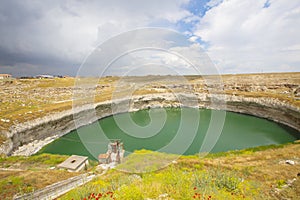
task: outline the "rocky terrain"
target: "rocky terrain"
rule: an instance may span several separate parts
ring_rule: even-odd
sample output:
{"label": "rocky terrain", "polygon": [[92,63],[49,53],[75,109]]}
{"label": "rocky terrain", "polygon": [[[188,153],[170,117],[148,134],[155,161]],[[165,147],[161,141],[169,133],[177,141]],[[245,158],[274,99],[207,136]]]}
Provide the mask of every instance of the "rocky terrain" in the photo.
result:
{"label": "rocky terrain", "polygon": [[0,153],[8,155],[31,155],[37,151],[46,144],[76,128],[93,122],[103,117],[118,113],[154,107],[189,106],[226,110],[254,115],[282,123],[300,131],[300,73],[275,73],[273,74],[227,75],[221,77],[215,76],[188,76],[184,77],[170,76],[121,77],[107,77],[100,79],[86,78],[76,79],[72,78],[62,79],[53,79],[13,80],[0,82],[0,118],[1,144]]}

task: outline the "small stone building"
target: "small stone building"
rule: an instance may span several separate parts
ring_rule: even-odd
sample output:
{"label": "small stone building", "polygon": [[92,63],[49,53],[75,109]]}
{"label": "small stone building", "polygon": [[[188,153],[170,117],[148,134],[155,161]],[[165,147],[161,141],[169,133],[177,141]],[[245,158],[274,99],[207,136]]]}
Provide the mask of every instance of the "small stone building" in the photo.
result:
{"label": "small stone building", "polygon": [[0,74],[0,79],[8,79],[12,77],[12,75],[8,74]]}
{"label": "small stone building", "polygon": [[121,163],[124,156],[124,152],[125,152],[123,145],[123,144],[120,140],[116,140],[114,141],[109,143],[108,145],[108,149],[106,153],[105,154],[101,154],[98,156],[98,160],[100,164],[108,164],[113,162],[114,163]]}
{"label": "small stone building", "polygon": [[71,156],[63,162],[56,166],[59,168],[66,169],[71,172],[76,172],[81,171],[87,168],[88,164],[89,164],[88,159],[88,157],[84,156],[73,155]]}
{"label": "small stone building", "polygon": [[111,162],[110,155],[106,153],[104,154],[100,154],[98,157],[98,159],[99,163],[104,164],[109,164]]}

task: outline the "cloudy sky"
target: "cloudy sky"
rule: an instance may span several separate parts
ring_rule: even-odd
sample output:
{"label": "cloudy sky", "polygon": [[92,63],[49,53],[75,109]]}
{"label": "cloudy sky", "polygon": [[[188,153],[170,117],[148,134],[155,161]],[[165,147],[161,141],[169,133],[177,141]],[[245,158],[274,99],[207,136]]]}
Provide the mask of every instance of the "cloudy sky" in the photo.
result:
{"label": "cloudy sky", "polygon": [[[24,76],[42,74],[48,74],[75,75],[83,62],[98,45],[117,35],[136,29],[148,27],[159,27],[174,30],[184,35],[190,43],[185,50],[189,51],[189,47],[193,48],[197,46],[202,48],[216,66],[220,73],[280,72],[285,71],[293,72],[300,71],[300,0],[186,0],[113,0],[109,1],[99,0],[88,0],[82,1],[70,0],[0,0],[0,73],[10,73],[16,76]],[[174,66],[179,72],[188,74],[186,67],[180,68],[180,61],[172,56],[161,55],[162,64],[168,63],[168,67]],[[147,51],[147,56],[157,57]],[[119,68],[128,67],[128,62],[126,67],[119,64]],[[146,68],[151,69],[149,62]],[[154,69],[146,73],[154,73]],[[168,48],[176,49],[174,45]],[[137,57],[143,57],[141,53]]]}

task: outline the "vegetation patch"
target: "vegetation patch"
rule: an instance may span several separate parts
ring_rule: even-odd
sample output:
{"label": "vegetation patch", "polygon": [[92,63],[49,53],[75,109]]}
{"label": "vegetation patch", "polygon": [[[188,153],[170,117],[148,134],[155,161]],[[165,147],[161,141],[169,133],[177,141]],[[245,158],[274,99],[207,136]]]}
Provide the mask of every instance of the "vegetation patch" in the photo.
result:
{"label": "vegetation patch", "polygon": [[137,151],[130,155],[129,159],[115,169],[111,169],[105,174],[95,179],[91,182],[83,186],[73,190],[58,199],[61,199],[109,199],[195,199],[250,199],[281,199],[287,197],[291,199],[296,199],[300,191],[296,188],[299,183],[298,178],[289,188],[285,185],[291,179],[296,178],[299,168],[297,165],[293,166],[286,164],[282,164],[281,160],[291,158],[300,160],[300,144],[296,143],[295,144],[279,145],[277,149],[272,147],[261,147],[238,151],[233,154],[213,156],[209,155],[204,158],[200,158],[199,155],[187,156],[182,156],[165,167],[155,171],[150,171],[156,167],[150,168],[149,172],[141,173],[138,171],[120,171],[126,166],[131,170],[140,165],[145,161],[141,155],[152,156],[159,160],[169,156],[173,159],[172,155],[165,154],[143,150]]}
{"label": "vegetation patch", "polygon": [[[138,174],[134,173],[126,173],[115,170],[111,170],[105,175],[82,187],[75,189],[59,199],[81,199],[93,197],[93,194],[102,194],[100,198],[107,199],[109,198],[129,200],[134,199],[221,199],[225,197],[239,199],[252,199],[253,196],[257,196],[257,190],[255,187],[255,183],[244,179],[238,172],[226,170],[219,168],[215,168],[209,169],[204,167],[198,168],[187,168],[179,164],[174,164],[174,163],[158,171]],[[113,196],[102,196],[108,192],[110,192]]]}
{"label": "vegetation patch", "polygon": [[167,166],[179,157],[178,155],[174,155],[165,153],[157,152],[146,150],[142,149],[144,150],[140,150],[133,152],[135,153],[128,155],[130,156],[125,157],[124,161],[122,164],[118,165],[117,169],[121,171],[133,173],[142,173],[156,171],[161,169]]}
{"label": "vegetation patch", "polygon": [[[20,195],[31,192],[35,190],[40,189],[52,184],[69,178],[81,174],[77,172],[69,172],[65,170],[56,169],[55,166],[65,160],[68,156],[45,154],[38,155],[34,155],[29,157],[22,156],[0,157],[0,200],[8,200],[12,199],[16,195]],[[93,166],[95,166],[95,162],[92,162],[92,167],[88,170],[93,170]]]}

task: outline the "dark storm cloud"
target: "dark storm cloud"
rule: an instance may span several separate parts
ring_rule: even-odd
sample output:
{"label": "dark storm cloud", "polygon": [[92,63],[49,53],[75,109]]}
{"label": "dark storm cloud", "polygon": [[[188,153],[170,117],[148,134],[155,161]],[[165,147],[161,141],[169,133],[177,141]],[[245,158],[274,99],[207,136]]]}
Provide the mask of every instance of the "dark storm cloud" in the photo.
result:
{"label": "dark storm cloud", "polygon": [[0,73],[10,73],[17,77],[26,76],[30,76],[40,74],[45,74],[62,75],[60,74],[74,76],[80,65],[80,63],[75,63],[71,61],[60,59],[48,57],[47,55],[41,55],[37,54],[33,55],[28,55],[16,52],[8,52],[4,49],[0,49]]}
{"label": "dark storm cloud", "polygon": [[[29,1],[1,1],[0,6],[0,74],[2,71],[7,72],[20,76],[20,72],[26,72],[26,75],[35,75],[38,71],[42,72],[45,68],[50,67],[56,68],[58,74],[60,71],[59,66],[70,65],[74,65],[74,63],[68,63],[68,61],[60,58],[54,58],[52,54],[48,55],[47,51],[39,49],[44,45],[40,45],[38,41],[34,40],[39,38],[38,34],[44,34],[45,39],[48,36],[40,30],[43,28],[39,22],[49,10],[53,8],[49,2]],[[34,65],[37,67],[28,67]],[[26,70],[23,68],[29,68]],[[36,70],[40,68],[37,72]]]}
{"label": "dark storm cloud", "polygon": [[37,20],[41,18],[43,14],[44,9],[41,5],[35,4],[32,2],[31,6],[27,6],[30,5],[28,1],[1,1],[0,13],[1,19],[0,21],[1,25],[8,26],[21,26],[31,21]]}
{"label": "dark storm cloud", "polygon": [[182,5],[187,3],[187,0],[171,0],[159,1],[161,0],[145,1],[133,0],[129,2],[121,0],[111,1],[98,1],[94,0],[82,1],[57,0],[52,1],[48,0],[41,1],[33,0],[2,0],[0,3],[0,73],[23,74],[25,71],[27,75],[34,75],[44,70],[45,73],[55,72],[57,74],[70,73],[75,74],[78,67],[84,59],[93,49],[100,42],[102,42],[112,36],[135,28],[147,26],[153,22],[166,21],[174,24],[189,14]]}
{"label": "dark storm cloud", "polygon": [[[118,34],[137,28],[151,26],[181,30],[178,26],[182,23],[182,31],[191,36],[190,40],[194,42],[205,42],[204,48],[224,73],[254,72],[261,68],[265,71],[299,71],[299,53],[300,49],[299,36],[300,29],[298,25],[300,21],[299,14],[300,3],[296,1],[290,1],[280,0],[272,2],[271,6],[263,7],[264,1],[238,0],[223,1],[217,0],[210,0],[205,9],[209,7],[204,16],[198,16],[192,11],[202,6],[196,3],[189,9],[187,5],[191,0],[153,0],[149,1],[135,0],[114,0],[110,1],[94,0],[0,0],[0,73],[5,73],[34,75],[42,73],[69,74],[75,75],[78,67],[97,45]],[[182,73],[186,69],[182,68]]]}
{"label": "dark storm cloud", "polygon": [[[49,55],[45,55],[36,53],[35,55],[29,54],[30,55],[20,52],[8,52],[7,49],[0,47],[0,73],[9,73],[13,74],[18,77],[23,76],[30,76],[38,74],[49,73],[57,75],[61,74],[75,76],[76,72],[80,65],[80,63],[76,63],[71,60],[61,59],[62,58],[49,57]],[[26,69],[23,68],[28,68]]]}

